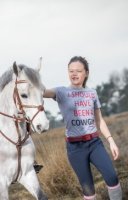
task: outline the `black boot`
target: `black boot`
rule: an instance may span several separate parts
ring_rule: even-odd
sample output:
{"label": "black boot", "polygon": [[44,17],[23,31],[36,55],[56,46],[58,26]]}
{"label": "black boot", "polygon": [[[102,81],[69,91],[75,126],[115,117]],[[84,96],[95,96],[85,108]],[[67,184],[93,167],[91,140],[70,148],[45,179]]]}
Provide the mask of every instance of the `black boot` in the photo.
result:
{"label": "black boot", "polygon": [[35,161],[33,166],[35,170],[36,173],[39,173],[40,171],[43,167],[44,166],[39,164]]}

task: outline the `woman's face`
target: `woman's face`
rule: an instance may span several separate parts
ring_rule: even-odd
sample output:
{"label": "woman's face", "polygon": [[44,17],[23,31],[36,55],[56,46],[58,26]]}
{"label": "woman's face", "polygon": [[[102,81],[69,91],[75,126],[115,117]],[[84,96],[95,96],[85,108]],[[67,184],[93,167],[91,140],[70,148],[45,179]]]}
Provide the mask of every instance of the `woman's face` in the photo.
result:
{"label": "woman's face", "polygon": [[71,85],[75,87],[82,87],[83,83],[85,79],[88,75],[88,71],[85,70],[84,66],[81,62],[77,61],[76,62],[72,62],[68,67],[68,71],[70,82],[71,80]]}

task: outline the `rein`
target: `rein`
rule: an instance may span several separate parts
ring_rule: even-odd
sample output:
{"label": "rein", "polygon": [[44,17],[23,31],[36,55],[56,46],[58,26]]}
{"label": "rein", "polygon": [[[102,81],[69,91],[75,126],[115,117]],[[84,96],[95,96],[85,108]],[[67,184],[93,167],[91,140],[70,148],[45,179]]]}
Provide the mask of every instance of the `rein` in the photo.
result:
{"label": "rein", "polygon": [[1,135],[11,143],[15,145],[17,150],[18,156],[18,161],[17,174],[15,180],[14,179],[13,183],[16,182],[19,176],[19,175],[21,168],[21,150],[22,146],[29,137],[31,134],[31,132],[30,123],[27,123],[26,121],[26,125],[30,128],[27,128],[27,133],[24,138],[25,139],[21,139],[21,135],[19,129],[19,124],[17,120],[13,122],[15,122],[15,125],[17,130],[18,136],[18,140],[19,141],[15,142],[8,137],[0,130]]}
{"label": "rein", "polygon": [[13,116],[11,115],[5,114],[7,113],[0,112],[1,115],[11,118],[14,120],[16,120],[20,122],[24,121],[28,121],[27,119],[25,120],[24,116],[23,118],[19,117],[16,117],[14,114]]}
{"label": "rein", "polygon": [[[13,183],[16,182],[19,176],[21,169],[21,150],[23,145],[29,137],[31,134],[31,126],[32,122],[36,116],[37,116],[39,112],[44,110],[44,107],[41,105],[37,106],[33,105],[26,105],[22,104],[21,98],[20,98],[17,86],[17,84],[26,83],[28,82],[25,80],[17,80],[17,78],[16,78],[14,90],[13,95],[13,99],[16,106],[16,108],[18,104],[19,108],[20,111],[22,111],[17,114],[22,114],[23,116],[22,118],[18,116],[18,117],[14,115],[9,115],[5,113],[1,112],[0,113],[2,115],[13,119],[14,121],[18,136],[18,140],[19,141],[15,142],[8,137],[0,130],[1,135],[7,140],[11,143],[15,145],[17,150],[18,156],[18,161],[17,174],[15,180],[14,179]],[[37,108],[38,110],[34,115],[32,118],[33,119],[28,119],[24,110],[24,108]],[[22,122],[26,122],[26,133],[24,138],[22,140],[21,138],[21,134],[19,128],[19,123]]]}

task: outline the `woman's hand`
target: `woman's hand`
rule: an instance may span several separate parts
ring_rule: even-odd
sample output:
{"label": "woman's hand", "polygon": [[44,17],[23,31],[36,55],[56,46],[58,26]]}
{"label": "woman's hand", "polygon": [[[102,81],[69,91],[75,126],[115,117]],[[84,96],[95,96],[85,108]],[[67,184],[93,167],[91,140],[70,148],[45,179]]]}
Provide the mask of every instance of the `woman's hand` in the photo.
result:
{"label": "woman's hand", "polygon": [[112,137],[108,139],[108,141],[110,145],[110,149],[114,160],[117,160],[119,156],[119,150],[117,146]]}

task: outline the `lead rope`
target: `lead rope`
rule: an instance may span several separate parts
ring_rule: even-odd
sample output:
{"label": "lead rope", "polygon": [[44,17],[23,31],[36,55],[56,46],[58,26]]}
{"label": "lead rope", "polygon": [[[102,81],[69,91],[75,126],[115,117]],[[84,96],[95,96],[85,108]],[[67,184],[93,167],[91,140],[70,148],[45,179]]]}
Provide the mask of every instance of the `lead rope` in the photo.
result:
{"label": "lead rope", "polygon": [[14,181],[15,182],[16,182],[19,176],[19,174],[21,170],[21,152],[22,146],[31,134],[31,132],[30,123],[26,122],[26,130],[27,134],[26,132],[25,136],[23,140],[21,140],[21,135],[19,130],[19,126],[16,120],[15,124],[17,129],[18,137],[18,141],[16,145],[17,150],[18,154],[18,162],[17,175]]}
{"label": "lead rope", "polygon": [[18,136],[18,141],[16,145],[17,151],[18,155],[17,153],[18,159],[18,164],[17,171],[17,175],[14,181],[15,182],[16,182],[19,176],[19,174],[21,170],[21,151],[22,147],[21,136],[19,129],[19,123],[18,125],[17,121],[15,121],[15,125],[17,130]]}

